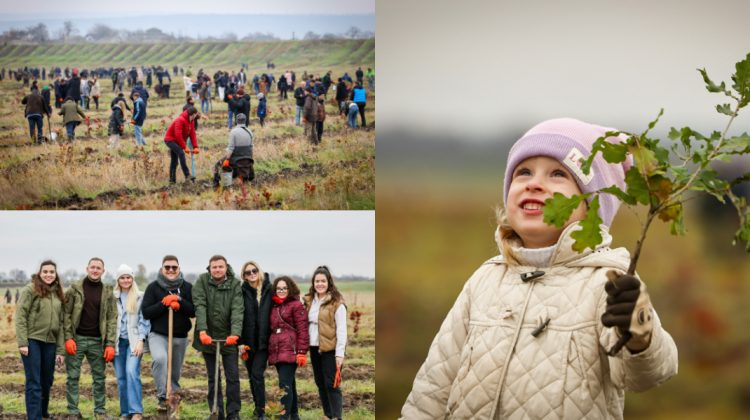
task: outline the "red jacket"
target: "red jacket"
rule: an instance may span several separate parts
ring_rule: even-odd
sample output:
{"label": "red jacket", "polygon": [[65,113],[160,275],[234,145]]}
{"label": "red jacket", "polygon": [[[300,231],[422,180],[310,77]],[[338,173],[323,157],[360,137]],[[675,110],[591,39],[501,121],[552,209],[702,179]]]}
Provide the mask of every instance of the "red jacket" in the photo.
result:
{"label": "red jacket", "polygon": [[189,119],[187,110],[185,111],[173,121],[167,130],[164,141],[175,141],[183,150],[187,149],[187,145],[186,141],[189,136],[192,140],[192,144],[193,148],[198,148],[197,137],[193,123]]}
{"label": "red jacket", "polygon": [[288,297],[281,305],[274,303],[271,311],[270,320],[271,331],[268,346],[268,351],[269,355],[268,362],[270,366],[279,363],[296,363],[296,356],[299,354],[306,354],[309,347],[309,330],[307,313],[299,299]]}

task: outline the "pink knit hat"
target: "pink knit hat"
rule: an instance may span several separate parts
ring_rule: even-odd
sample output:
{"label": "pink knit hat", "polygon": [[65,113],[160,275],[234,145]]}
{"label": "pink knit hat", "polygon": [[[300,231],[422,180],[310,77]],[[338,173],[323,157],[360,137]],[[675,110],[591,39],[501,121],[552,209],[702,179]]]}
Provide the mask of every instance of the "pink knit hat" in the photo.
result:
{"label": "pink knit hat", "polygon": [[[528,158],[536,156],[546,156],[560,161],[574,177],[582,193],[594,192],[603,188],[615,185],[625,191],[625,173],[632,165],[632,158],[629,154],[625,161],[619,164],[611,164],[605,161],[600,153],[595,157],[589,175],[584,174],[580,165],[590,154],[593,143],[607,132],[618,130],[583,122],[572,118],[559,118],[545,121],[533,127],[514,144],[509,153],[504,182],[504,201],[507,205],[508,192],[513,172],[518,164]],[[610,226],[621,202],[616,196],[603,193],[600,197],[600,207],[598,213],[604,225]],[[610,137],[606,140],[613,143],[618,143],[623,139],[616,137]]]}

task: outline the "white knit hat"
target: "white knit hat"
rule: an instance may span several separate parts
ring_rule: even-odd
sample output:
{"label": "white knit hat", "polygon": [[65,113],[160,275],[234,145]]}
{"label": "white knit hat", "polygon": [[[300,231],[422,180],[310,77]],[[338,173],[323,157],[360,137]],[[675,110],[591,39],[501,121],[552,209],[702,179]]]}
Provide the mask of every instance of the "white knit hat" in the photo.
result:
{"label": "white knit hat", "polygon": [[120,277],[124,275],[129,275],[130,277],[134,277],[134,273],[133,269],[129,266],[125,264],[121,264],[117,269],[116,274],[116,280],[119,280]]}

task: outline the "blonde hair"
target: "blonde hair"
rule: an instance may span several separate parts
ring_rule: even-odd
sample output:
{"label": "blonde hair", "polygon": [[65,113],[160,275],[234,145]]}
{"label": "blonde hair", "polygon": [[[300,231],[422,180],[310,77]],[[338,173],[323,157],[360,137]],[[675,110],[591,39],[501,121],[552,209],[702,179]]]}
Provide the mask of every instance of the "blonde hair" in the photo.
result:
{"label": "blonde hair", "polygon": [[[260,303],[261,295],[262,285],[265,279],[265,275],[263,271],[258,264],[254,261],[249,261],[243,264],[242,269],[240,275],[243,281],[248,283],[252,287],[253,287],[259,291],[256,294],[256,298]],[[249,281],[245,279],[244,273],[248,265],[253,265],[258,271],[258,275],[257,286],[253,286]]]}
{"label": "blonde hair", "polygon": [[[127,300],[125,303],[125,308],[128,314],[136,314],[139,309],[137,303],[139,292],[139,288],[134,277],[131,286],[128,292]],[[118,277],[115,288],[122,293]]]}
{"label": "blonde hair", "polygon": [[509,223],[506,210],[502,207],[498,207],[496,210],[497,226],[495,233],[495,240],[508,265],[515,266],[520,265],[517,254],[512,249],[521,245],[521,238],[513,229]]}

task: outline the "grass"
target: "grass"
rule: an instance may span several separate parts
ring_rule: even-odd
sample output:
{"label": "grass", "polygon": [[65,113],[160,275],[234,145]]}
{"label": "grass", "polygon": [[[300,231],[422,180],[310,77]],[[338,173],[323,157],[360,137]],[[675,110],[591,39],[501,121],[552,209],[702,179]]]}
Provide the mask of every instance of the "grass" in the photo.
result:
{"label": "grass", "polygon": [[[358,310],[364,313],[358,333],[353,334],[353,322],[348,320],[349,338],[342,385],[345,406],[344,415],[350,419],[375,419],[375,322],[374,311],[375,293],[373,281],[356,283],[340,283],[350,311]],[[13,316],[14,304],[1,304],[0,309],[0,402],[3,415],[25,414],[23,368],[15,344]],[[181,384],[185,396],[182,400],[180,418],[184,420],[206,418],[210,413],[206,400],[207,382],[204,362],[200,354],[190,346],[186,353]],[[305,419],[319,419],[323,417],[310,363],[297,371],[297,386],[300,404],[300,418]],[[142,370],[144,417],[156,415],[156,401],[153,380],[150,374],[151,355],[146,354],[142,362]],[[67,413],[65,394],[65,375],[63,367],[55,373],[50,410],[53,415]],[[91,391],[92,380],[87,362],[84,361],[80,383],[81,393],[79,408],[85,417],[93,414],[93,403]],[[111,415],[119,414],[119,403],[117,397],[117,384],[112,364],[107,364],[106,380],[107,388],[107,412]],[[252,418],[253,406],[246,369],[241,364],[240,369],[242,407],[241,418]],[[280,400],[276,370],[270,366],[266,371],[266,392],[269,403]],[[4,295],[4,290],[0,288],[0,295]]]}
{"label": "grass", "polygon": [[[196,184],[168,186],[169,155],[162,139],[169,124],[181,111],[184,103],[181,80],[174,79],[171,99],[151,98],[143,130],[148,146],[142,151],[135,149],[132,127],[128,124],[118,150],[108,148],[109,103],[114,97],[109,80],[100,80],[103,95],[100,99],[100,109],[86,111],[92,124],[78,126],[75,142],[59,141],[55,144],[31,145],[21,102],[27,90],[14,80],[0,81],[0,94],[7,98],[0,107],[0,208],[5,209],[374,209],[374,130],[350,130],[330,99],[326,104],[327,115],[322,144],[313,148],[304,136],[303,127],[294,126],[295,99],[280,100],[274,91],[269,96],[268,105],[269,113],[264,128],[253,115],[249,125],[255,136],[256,180],[244,186],[216,191],[211,187],[213,167],[223,154],[227,143],[229,130],[226,126],[226,104],[214,100],[211,112],[199,120],[198,139],[200,154],[195,157]],[[60,140],[66,137],[61,119],[54,110],[51,126]],[[365,112],[370,126],[374,126],[375,97],[371,95]],[[252,99],[251,113],[255,112],[258,99]],[[184,178],[178,168],[178,183]],[[50,130],[45,120],[45,136]],[[340,67],[338,75],[348,70]]]}

